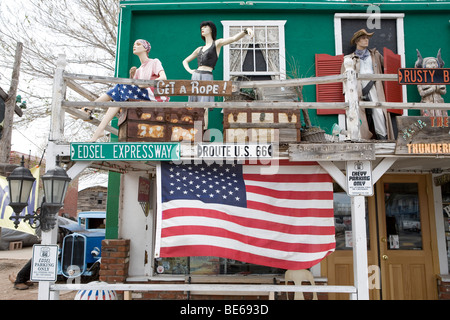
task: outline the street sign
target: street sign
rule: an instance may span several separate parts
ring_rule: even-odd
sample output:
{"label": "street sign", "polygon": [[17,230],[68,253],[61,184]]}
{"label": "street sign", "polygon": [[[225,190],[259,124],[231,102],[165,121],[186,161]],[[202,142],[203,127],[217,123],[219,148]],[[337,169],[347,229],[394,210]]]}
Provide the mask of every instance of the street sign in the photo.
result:
{"label": "street sign", "polygon": [[371,161],[358,161],[347,161],[347,166],[346,170],[347,174],[347,192],[349,196],[372,196],[373,194],[372,172],[371,165]]}
{"label": "street sign", "polygon": [[227,144],[207,143],[198,143],[196,149],[196,153],[197,157],[201,158],[218,159],[239,159],[262,158],[273,158],[273,148],[272,144],[246,144],[236,143],[238,144],[231,143]]}
{"label": "street sign", "polygon": [[31,281],[57,281],[57,269],[58,245],[42,245],[34,244],[33,249],[31,271],[30,277]]}
{"label": "street sign", "polygon": [[147,143],[129,142],[124,143],[120,142],[112,142],[108,143],[70,143],[71,155],[71,160],[76,161],[163,161],[180,160],[180,144],[177,142],[166,142],[162,143],[154,142]]}
{"label": "street sign", "polygon": [[421,85],[425,84],[442,85],[450,84],[450,68],[399,68],[398,71],[398,83],[401,85]]}

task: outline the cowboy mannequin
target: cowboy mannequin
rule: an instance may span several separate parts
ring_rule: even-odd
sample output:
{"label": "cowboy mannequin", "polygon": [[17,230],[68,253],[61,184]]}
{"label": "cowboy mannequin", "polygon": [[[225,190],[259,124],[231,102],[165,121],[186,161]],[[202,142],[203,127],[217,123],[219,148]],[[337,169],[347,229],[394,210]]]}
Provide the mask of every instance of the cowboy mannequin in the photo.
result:
{"label": "cowboy mannequin", "polygon": [[[369,41],[373,34],[368,32],[364,29],[356,31],[351,39],[351,44],[356,46],[355,52],[345,57],[350,57],[353,61],[355,72],[361,74],[383,74],[383,57],[379,51],[374,48],[369,50]],[[385,109],[376,108],[374,109],[360,109],[361,123],[361,136],[364,140],[373,138],[380,140],[394,139],[394,135],[392,127],[392,122]],[[358,80],[358,94],[360,101],[385,102],[385,95],[382,81],[372,81]],[[372,133],[369,128],[373,121],[374,132]],[[342,66],[342,72],[346,69]]]}

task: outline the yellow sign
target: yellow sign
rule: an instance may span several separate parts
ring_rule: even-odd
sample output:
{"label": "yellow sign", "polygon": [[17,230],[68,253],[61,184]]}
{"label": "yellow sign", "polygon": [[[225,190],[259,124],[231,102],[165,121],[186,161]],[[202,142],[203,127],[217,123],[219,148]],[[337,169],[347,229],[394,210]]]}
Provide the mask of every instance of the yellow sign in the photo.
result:
{"label": "yellow sign", "polygon": [[[9,205],[10,198],[9,197],[9,188],[8,183],[6,177],[0,176],[0,227],[4,228],[15,229],[14,223],[10,218],[14,213],[12,209]],[[37,166],[29,170],[36,179],[33,186],[28,203],[30,204],[22,211],[21,216],[25,216],[26,214],[30,214],[37,209],[39,205],[38,198],[38,194],[40,167]],[[31,228],[29,224],[22,221],[21,222],[16,230],[35,235],[35,230]]]}

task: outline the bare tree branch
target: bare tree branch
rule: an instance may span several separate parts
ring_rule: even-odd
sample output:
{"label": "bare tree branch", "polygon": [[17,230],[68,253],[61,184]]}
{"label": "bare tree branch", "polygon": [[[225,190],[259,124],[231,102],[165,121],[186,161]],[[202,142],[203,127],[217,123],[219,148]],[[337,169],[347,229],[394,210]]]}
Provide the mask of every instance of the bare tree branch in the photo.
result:
{"label": "bare tree branch", "polygon": [[[99,74],[111,77],[114,73],[118,19],[120,7],[118,0],[36,0],[0,1],[0,85],[4,88],[9,87],[15,51],[18,42],[22,42],[24,47],[21,66],[21,75],[18,92],[28,103],[22,118],[15,117],[14,125],[23,135],[24,129],[37,122],[49,121],[52,89],[52,81],[58,55],[64,53],[68,64],[67,71],[73,72]],[[82,120],[78,120],[66,116],[66,133],[73,136],[73,140],[83,141],[88,139],[92,134],[93,127]],[[85,87],[95,93],[105,92],[105,86],[90,83]],[[86,100],[70,90],[67,97],[73,100]],[[35,140],[31,137],[25,137],[30,141]]]}

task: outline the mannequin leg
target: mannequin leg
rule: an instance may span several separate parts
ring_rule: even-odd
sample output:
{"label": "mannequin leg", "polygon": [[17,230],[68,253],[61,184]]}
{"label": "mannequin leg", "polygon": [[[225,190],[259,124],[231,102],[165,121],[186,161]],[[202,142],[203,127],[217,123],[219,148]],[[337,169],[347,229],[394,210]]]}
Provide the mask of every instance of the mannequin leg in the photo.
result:
{"label": "mannequin leg", "polygon": [[[94,102],[107,102],[112,100],[112,98],[107,94],[105,93],[103,94],[97,98]],[[94,108],[83,107],[82,110],[83,111],[87,113],[88,113],[92,120],[92,111]]]}
{"label": "mannequin leg", "polygon": [[104,131],[106,127],[114,117],[120,109],[120,107],[110,107],[105,114],[95,132],[92,138],[91,138],[89,142],[94,142],[103,135]]}
{"label": "mannequin leg", "polygon": [[386,126],[385,117],[383,113],[383,110],[378,108],[374,108],[373,110],[372,108],[372,116],[374,123],[377,139],[378,140],[386,140],[387,138],[387,131]]}

